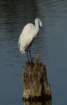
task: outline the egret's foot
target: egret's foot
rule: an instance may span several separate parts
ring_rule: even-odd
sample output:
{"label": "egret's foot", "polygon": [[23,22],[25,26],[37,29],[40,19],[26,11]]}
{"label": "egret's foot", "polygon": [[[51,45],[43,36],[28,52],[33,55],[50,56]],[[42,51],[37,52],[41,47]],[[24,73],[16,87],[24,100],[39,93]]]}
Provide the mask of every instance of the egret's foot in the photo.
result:
{"label": "egret's foot", "polygon": [[32,64],[34,63],[33,56],[30,61],[31,65]]}
{"label": "egret's foot", "polygon": [[30,64],[33,64],[34,62],[33,63],[33,58],[30,58],[32,59],[27,61],[29,65]]}

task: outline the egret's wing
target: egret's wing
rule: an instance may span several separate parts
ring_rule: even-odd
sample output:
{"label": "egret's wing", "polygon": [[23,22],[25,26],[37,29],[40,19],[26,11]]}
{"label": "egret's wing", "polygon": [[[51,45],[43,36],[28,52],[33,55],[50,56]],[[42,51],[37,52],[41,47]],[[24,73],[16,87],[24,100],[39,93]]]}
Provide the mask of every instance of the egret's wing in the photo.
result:
{"label": "egret's wing", "polygon": [[24,28],[21,34],[20,35],[19,39],[18,44],[20,44],[24,47],[29,45],[33,39],[34,37],[35,28],[33,24],[27,24]]}
{"label": "egret's wing", "polygon": [[23,32],[23,36],[30,36],[28,35],[32,36],[34,34],[35,28],[33,24],[30,23],[28,24],[24,27],[22,34]]}

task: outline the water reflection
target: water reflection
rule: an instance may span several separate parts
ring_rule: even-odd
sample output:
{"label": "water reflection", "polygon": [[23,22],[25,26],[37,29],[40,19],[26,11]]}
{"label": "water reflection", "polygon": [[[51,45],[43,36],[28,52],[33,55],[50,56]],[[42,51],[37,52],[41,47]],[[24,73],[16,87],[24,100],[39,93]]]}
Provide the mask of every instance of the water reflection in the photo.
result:
{"label": "water reflection", "polygon": [[24,105],[52,105],[52,101],[50,100],[46,100],[42,102],[36,101],[24,101]]}

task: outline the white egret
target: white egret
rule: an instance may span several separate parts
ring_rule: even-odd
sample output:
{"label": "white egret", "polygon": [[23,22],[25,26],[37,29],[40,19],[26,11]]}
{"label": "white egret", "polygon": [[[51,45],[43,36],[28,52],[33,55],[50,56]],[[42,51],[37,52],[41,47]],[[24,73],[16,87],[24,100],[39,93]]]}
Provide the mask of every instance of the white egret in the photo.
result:
{"label": "white egret", "polygon": [[[33,40],[34,40],[37,35],[39,31],[39,27],[42,27],[42,21],[38,18],[35,19],[35,24],[29,23],[26,25],[25,26],[22,31],[19,37],[18,43],[20,52],[23,54],[27,52],[27,58],[28,56],[28,51],[30,55],[30,59],[31,57],[30,48],[31,45]],[[28,60],[29,62],[29,59]],[[31,59],[31,60],[32,60],[33,59]]]}

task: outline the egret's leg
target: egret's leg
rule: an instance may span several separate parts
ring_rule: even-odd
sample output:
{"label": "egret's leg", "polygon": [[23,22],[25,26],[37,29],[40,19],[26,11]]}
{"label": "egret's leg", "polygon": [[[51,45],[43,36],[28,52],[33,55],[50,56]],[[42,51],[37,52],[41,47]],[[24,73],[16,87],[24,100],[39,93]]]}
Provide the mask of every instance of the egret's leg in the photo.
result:
{"label": "egret's leg", "polygon": [[32,64],[32,58],[31,53],[31,49],[29,49],[29,55],[30,61]]}
{"label": "egret's leg", "polygon": [[29,63],[29,53],[28,55],[29,51],[27,49],[27,60]]}
{"label": "egret's leg", "polygon": [[29,49],[27,51],[27,59],[28,63],[31,63],[32,61],[31,57],[31,53]]}

